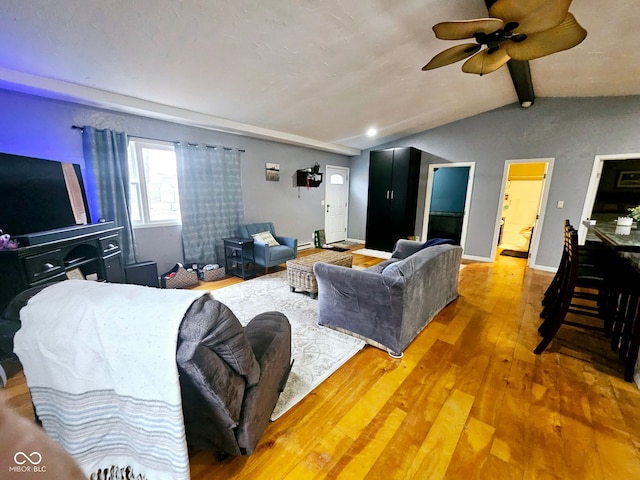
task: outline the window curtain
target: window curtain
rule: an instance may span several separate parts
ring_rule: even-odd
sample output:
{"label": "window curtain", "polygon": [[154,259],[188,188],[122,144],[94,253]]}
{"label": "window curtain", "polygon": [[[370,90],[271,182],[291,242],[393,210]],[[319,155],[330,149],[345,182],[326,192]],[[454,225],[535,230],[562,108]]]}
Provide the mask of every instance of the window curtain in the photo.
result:
{"label": "window curtain", "polygon": [[92,221],[96,222],[100,219],[114,221],[115,225],[123,227],[120,236],[122,256],[125,265],[136,262],[134,234],[130,218],[129,205],[129,174],[127,154],[127,137],[125,133],[120,133],[109,130],[99,130],[86,126],[82,130],[83,150],[87,174],[87,188],[90,197],[89,202]]}
{"label": "window curtain", "polygon": [[243,222],[243,210],[241,184],[240,150],[185,143],[176,143],[176,150],[178,181],[182,222],[182,234],[185,262],[188,266],[195,263],[200,264],[224,263],[223,238],[236,236],[238,227]]}

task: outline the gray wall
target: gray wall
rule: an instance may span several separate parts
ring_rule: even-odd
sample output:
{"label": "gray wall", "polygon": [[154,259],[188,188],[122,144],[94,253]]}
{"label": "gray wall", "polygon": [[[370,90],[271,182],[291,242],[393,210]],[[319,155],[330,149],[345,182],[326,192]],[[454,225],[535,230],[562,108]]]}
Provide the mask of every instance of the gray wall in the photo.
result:
{"label": "gray wall", "polygon": [[[578,223],[595,154],[640,153],[640,96],[598,98],[539,98],[530,109],[522,109],[515,104],[395,141],[375,148],[413,146],[424,151],[420,188],[426,188],[426,164],[476,161],[476,170],[466,247],[466,255],[486,258],[490,256],[505,160],[531,159],[552,157],[556,159],[537,261],[539,265],[556,267],[560,256],[562,223],[566,217]],[[292,187],[292,177],[296,169],[319,163],[324,171],[327,164],[351,167],[349,223],[349,238],[365,240],[365,231],[368,183],[368,151],[354,158],[166,122],[29,95],[0,90],[0,151],[21,155],[69,161],[84,165],[80,136],[70,125],[88,125],[126,131],[129,135],[173,141],[180,140],[237,147],[246,150],[242,157],[243,190],[245,221],[273,220],[279,233],[298,237],[301,243],[310,242],[313,230],[324,227],[324,212],[321,202],[324,197],[324,188],[310,189]],[[183,257],[179,229],[156,229],[138,230],[139,260],[156,260],[162,272]],[[281,168],[280,182],[265,182],[265,162],[279,163]],[[565,200],[565,209],[555,209],[556,200]],[[421,191],[419,211],[421,217],[425,191]]]}
{"label": "gray wall", "polygon": [[[516,104],[511,105],[398,140],[375,148],[401,147],[412,146],[423,150],[423,164],[439,162],[476,162],[476,167],[465,255],[490,259],[505,160],[548,158],[556,158],[536,265],[557,268],[562,247],[562,223],[568,217],[575,225],[579,222],[594,160],[596,155],[640,152],[640,96],[622,97],[582,98],[539,98],[530,109],[522,109]],[[349,220],[349,235],[353,238],[365,238],[366,196],[368,181],[368,150],[352,160],[352,191]],[[557,200],[564,200],[564,209],[555,209]]]}
{"label": "gray wall", "polygon": [[[197,128],[55,100],[0,89],[0,152],[76,163],[84,166],[80,131],[71,129],[72,125],[87,125],[99,128],[108,128],[127,132],[129,135],[169,141],[184,141],[236,147],[246,150],[241,157],[244,210],[245,222],[274,221],[277,233],[298,238],[300,243],[312,242],[313,231],[324,227],[324,207],[320,204],[324,197],[324,183],[318,189],[294,188],[292,178],[296,169],[308,167],[318,162],[323,173],[327,165],[349,166],[349,157],[237,135]],[[156,260],[161,274],[183,258],[180,231],[179,227],[137,229],[136,234],[139,261]],[[280,182],[265,181],[265,166],[267,162],[280,164]]]}

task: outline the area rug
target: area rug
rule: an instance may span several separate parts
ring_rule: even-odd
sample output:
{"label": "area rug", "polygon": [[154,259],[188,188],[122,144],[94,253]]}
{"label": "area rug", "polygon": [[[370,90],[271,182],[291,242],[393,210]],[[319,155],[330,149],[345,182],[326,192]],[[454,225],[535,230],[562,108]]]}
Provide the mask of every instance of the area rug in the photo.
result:
{"label": "area rug", "polygon": [[366,345],[363,341],[317,324],[318,316],[318,302],[306,294],[290,292],[286,271],[282,271],[212,291],[213,297],[228,306],[244,326],[257,314],[268,311],[279,311],[286,315],[292,327],[292,356],[294,364],[285,388],[270,419],[275,420],[297,403]]}
{"label": "area rug", "polygon": [[351,253],[356,254],[357,254],[369,256],[377,258],[387,259],[391,258],[392,253],[390,252],[383,251],[364,248],[362,249],[356,250]]}
{"label": "area rug", "polygon": [[519,258],[527,258],[528,256],[528,252],[515,250],[505,249],[500,254],[500,255],[505,256],[507,256]]}

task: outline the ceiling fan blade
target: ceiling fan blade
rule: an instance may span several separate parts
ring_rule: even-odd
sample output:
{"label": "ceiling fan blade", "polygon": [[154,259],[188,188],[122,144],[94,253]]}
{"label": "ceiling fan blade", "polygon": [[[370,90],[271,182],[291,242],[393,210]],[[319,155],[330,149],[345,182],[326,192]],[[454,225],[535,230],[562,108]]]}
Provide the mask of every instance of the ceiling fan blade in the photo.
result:
{"label": "ceiling fan blade", "polygon": [[489,53],[489,49],[486,49],[470,58],[462,65],[462,71],[466,73],[472,73],[482,75],[493,72],[505,64],[510,58],[503,47],[498,49]]}
{"label": "ceiling fan blade", "polygon": [[482,19],[459,21],[452,21],[439,23],[433,26],[433,30],[437,38],[445,40],[457,40],[469,38],[473,38],[475,33],[483,33],[487,34],[492,33],[503,27],[504,22],[498,18],[486,18]]}
{"label": "ceiling fan blade", "polygon": [[514,22],[519,23],[519,27],[515,30],[518,33],[534,33],[544,31],[559,25],[567,15],[571,0],[497,0],[489,10],[490,16],[502,19],[505,23]]}
{"label": "ceiling fan blade", "polygon": [[587,37],[587,31],[581,26],[578,23],[573,15],[569,13],[561,24],[549,30],[528,35],[526,40],[519,43],[505,42],[504,46],[507,53],[510,57],[516,60],[531,60],[572,48],[582,42]]}
{"label": "ceiling fan blade", "polygon": [[430,70],[451,64],[467,58],[480,50],[481,46],[482,45],[470,43],[459,45],[447,49],[434,56],[422,69],[423,71]]}

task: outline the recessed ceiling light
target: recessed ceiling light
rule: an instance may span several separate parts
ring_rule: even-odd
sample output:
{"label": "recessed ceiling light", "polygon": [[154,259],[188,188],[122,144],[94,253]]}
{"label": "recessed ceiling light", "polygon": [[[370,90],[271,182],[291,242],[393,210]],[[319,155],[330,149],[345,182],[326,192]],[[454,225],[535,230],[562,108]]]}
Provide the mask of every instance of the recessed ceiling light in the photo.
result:
{"label": "recessed ceiling light", "polygon": [[367,135],[370,137],[372,137],[376,135],[377,134],[377,130],[376,129],[372,127],[367,130]]}

